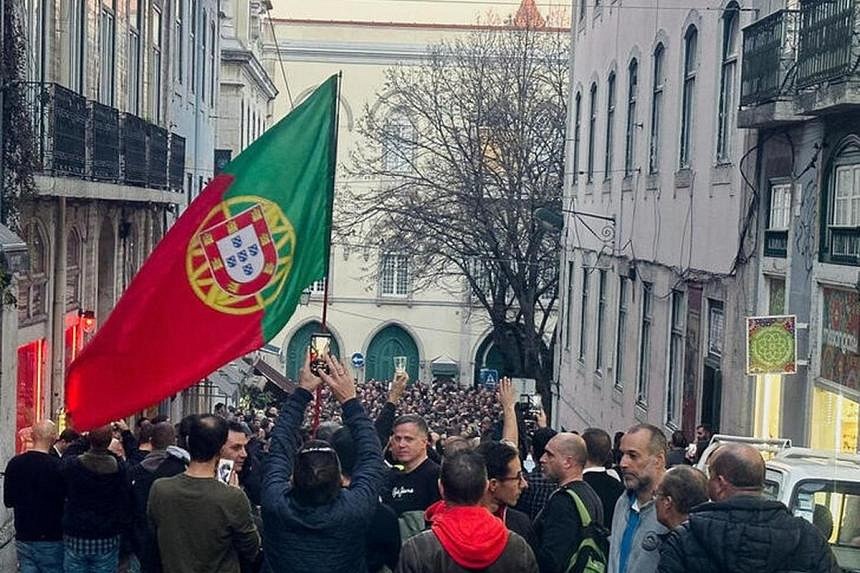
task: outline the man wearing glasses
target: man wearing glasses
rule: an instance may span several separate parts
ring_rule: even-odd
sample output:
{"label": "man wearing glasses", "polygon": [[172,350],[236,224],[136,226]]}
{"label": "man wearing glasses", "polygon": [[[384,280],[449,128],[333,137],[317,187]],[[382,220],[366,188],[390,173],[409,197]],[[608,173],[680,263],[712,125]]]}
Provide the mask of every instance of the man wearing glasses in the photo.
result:
{"label": "man wearing glasses", "polygon": [[535,520],[534,527],[537,541],[535,553],[541,573],[560,573],[566,570],[572,557],[580,545],[584,535],[584,527],[573,497],[565,490],[569,490],[576,494],[585,506],[592,522],[603,525],[603,510],[601,500],[589,484],[583,481],[583,472],[587,458],[586,444],[580,436],[570,433],[559,433],[549,441],[540,460],[544,473],[558,482],[560,486],[550,497],[543,509]]}
{"label": "man wearing glasses", "polygon": [[521,494],[528,486],[523,474],[521,462],[517,450],[507,443],[495,441],[487,441],[480,445],[477,450],[484,459],[487,471],[488,487],[480,503],[493,514],[500,518],[509,530],[518,534],[526,540],[531,547],[535,549],[533,528],[527,515],[514,509]]}

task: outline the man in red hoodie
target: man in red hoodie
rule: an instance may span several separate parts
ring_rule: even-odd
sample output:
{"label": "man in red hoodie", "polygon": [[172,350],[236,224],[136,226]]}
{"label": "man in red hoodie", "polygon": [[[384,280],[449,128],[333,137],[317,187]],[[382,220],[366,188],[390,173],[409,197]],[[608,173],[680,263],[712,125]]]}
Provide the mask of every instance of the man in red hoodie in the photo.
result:
{"label": "man in red hoodie", "polygon": [[431,529],[409,539],[403,546],[395,573],[465,573],[479,571],[490,573],[538,573],[538,568],[533,552],[523,538],[507,529],[502,521],[479,504],[488,484],[485,462],[482,456],[475,451],[463,450],[446,457],[442,465],[439,486],[442,499],[426,510],[426,520],[431,523]]}

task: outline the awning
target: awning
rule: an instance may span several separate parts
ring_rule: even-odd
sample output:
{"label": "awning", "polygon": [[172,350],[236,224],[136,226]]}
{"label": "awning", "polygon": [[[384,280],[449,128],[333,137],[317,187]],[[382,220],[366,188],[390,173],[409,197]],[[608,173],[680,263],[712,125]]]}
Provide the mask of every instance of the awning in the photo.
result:
{"label": "awning", "polygon": [[442,355],[431,361],[431,372],[434,377],[456,378],[459,374],[459,363],[446,355]]}
{"label": "awning", "polygon": [[245,363],[252,367],[255,373],[264,377],[267,381],[263,389],[272,393],[276,399],[281,400],[294,391],[298,385],[290,381],[276,369],[263,360],[261,355],[257,354],[256,356],[247,356],[243,359]]}

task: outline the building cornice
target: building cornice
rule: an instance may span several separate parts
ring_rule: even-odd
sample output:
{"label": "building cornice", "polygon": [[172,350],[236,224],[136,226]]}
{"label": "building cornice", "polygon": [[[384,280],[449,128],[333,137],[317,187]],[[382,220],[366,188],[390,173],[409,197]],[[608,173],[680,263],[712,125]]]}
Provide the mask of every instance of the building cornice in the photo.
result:
{"label": "building cornice", "polygon": [[[291,19],[287,18],[272,18],[273,24],[285,24],[327,26],[345,26],[375,28],[423,29],[437,31],[441,30],[460,31],[503,30],[517,30],[517,26],[503,25],[458,24],[419,23],[399,22],[382,22],[351,20]],[[559,33],[570,33],[570,27],[555,27],[548,26],[532,29],[536,32]]]}
{"label": "building cornice", "polygon": [[238,64],[247,70],[255,82],[271,101],[277,96],[279,92],[272,79],[257,57],[252,51],[242,48],[221,47],[221,62]]}
{"label": "building cornice", "polygon": [[277,59],[279,51],[282,58],[295,61],[338,62],[344,62],[368,64],[389,64],[395,62],[419,62],[426,59],[429,44],[401,44],[358,42],[321,42],[317,41],[307,42],[282,40],[278,51],[273,44],[264,44],[263,49],[264,57]]}

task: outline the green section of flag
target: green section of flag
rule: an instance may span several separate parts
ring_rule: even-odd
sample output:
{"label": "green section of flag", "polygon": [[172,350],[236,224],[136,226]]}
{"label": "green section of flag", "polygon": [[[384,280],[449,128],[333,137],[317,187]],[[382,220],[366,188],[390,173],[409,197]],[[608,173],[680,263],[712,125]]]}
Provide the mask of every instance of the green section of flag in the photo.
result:
{"label": "green section of flag", "polygon": [[303,289],[325,275],[328,262],[336,147],[336,102],[338,78],[333,75],[300,105],[247,148],[224,169],[236,178],[224,196],[224,200],[249,196],[263,197],[278,205],[296,233],[291,251],[292,261],[289,274],[279,296],[266,307],[261,326],[264,340],[269,341],[280,331],[292,315]]}

